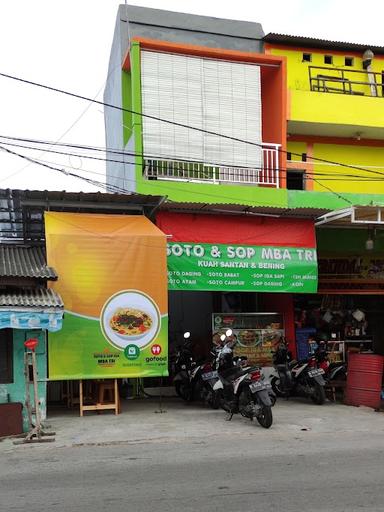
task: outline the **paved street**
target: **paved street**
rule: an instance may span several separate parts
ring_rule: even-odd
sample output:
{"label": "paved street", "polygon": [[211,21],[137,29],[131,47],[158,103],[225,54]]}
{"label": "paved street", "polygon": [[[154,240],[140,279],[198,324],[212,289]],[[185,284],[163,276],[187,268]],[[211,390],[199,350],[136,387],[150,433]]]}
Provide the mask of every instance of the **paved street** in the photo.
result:
{"label": "paved street", "polygon": [[226,423],[222,411],[213,411],[193,405],[187,406],[177,401],[165,402],[165,414],[155,413],[159,404],[149,401],[134,401],[124,404],[128,410],[117,418],[111,415],[91,415],[82,419],[60,414],[52,418],[51,425],[57,430],[56,443],[30,446],[14,446],[8,441],[0,442],[0,512],[17,511],[39,512],[52,511],[141,511],[256,511],[265,509],[291,511],[382,511],[384,506],[384,414],[363,408],[355,408],[328,403],[321,407],[304,402],[280,402],[274,409],[275,423],[269,431],[238,417]]}

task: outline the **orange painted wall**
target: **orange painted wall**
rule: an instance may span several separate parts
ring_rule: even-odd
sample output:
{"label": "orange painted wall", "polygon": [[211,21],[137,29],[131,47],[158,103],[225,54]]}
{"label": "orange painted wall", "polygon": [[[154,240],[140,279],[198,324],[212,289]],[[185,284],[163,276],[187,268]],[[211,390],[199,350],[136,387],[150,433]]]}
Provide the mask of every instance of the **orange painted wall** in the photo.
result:
{"label": "orange painted wall", "polygon": [[[282,148],[279,157],[280,168],[286,169],[286,152],[287,95],[286,78],[286,58],[277,56],[223,49],[211,48],[200,46],[141,38],[132,39],[139,43],[141,48],[155,51],[166,52],[239,62],[253,63],[261,66],[262,123],[262,132],[263,142],[280,144]],[[124,71],[130,69],[130,56],[127,52],[122,66]],[[285,189],[286,183],[285,173],[282,173],[280,187]]]}
{"label": "orange painted wall", "polygon": [[[285,62],[284,60],[278,68],[274,67],[261,67],[262,96],[262,134],[263,142],[270,143],[278,143],[282,145],[282,150],[280,153],[279,164],[281,169],[286,169],[286,158],[287,118],[286,82]],[[286,188],[286,173],[281,173],[281,188]]]}
{"label": "orange painted wall", "polygon": [[296,344],[295,335],[294,312],[294,302],[292,294],[268,293],[263,293],[261,296],[261,301],[265,312],[277,312],[283,315],[284,324],[286,340],[289,342],[289,349],[292,353],[292,357],[296,357]]}

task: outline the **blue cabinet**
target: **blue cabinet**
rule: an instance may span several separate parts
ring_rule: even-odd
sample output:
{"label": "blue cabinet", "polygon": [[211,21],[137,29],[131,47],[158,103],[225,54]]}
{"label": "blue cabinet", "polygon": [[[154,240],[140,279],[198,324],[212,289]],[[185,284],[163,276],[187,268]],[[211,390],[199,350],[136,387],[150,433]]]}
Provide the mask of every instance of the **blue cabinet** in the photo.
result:
{"label": "blue cabinet", "polygon": [[296,329],[295,333],[296,337],[296,341],[297,357],[298,360],[307,358],[309,354],[308,340],[309,336],[312,336],[316,334],[316,328],[302,328],[300,329]]}

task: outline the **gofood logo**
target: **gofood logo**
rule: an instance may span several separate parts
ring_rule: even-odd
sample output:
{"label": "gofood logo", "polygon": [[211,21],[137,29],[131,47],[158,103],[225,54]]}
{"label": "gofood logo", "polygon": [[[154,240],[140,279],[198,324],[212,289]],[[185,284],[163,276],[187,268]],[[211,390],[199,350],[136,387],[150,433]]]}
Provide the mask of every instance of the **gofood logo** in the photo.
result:
{"label": "gofood logo", "polygon": [[163,365],[165,364],[167,360],[167,356],[160,356],[160,353],[161,355],[163,349],[161,345],[157,343],[155,343],[151,348],[152,357],[146,357],[145,360],[146,363],[153,363],[155,362],[161,364],[159,365]]}

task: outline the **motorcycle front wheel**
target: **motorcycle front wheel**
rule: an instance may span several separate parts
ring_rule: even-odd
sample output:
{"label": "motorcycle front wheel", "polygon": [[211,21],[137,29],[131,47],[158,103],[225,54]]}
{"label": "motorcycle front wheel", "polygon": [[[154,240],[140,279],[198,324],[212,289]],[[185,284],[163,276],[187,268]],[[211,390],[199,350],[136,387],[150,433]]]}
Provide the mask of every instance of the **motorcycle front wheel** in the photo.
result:
{"label": "motorcycle front wheel", "polygon": [[279,378],[277,377],[273,377],[271,381],[272,389],[276,396],[279,397],[286,397],[287,395],[287,393],[282,390],[281,387],[281,382]]}
{"label": "motorcycle front wheel", "polygon": [[311,396],[312,401],[316,404],[320,405],[324,404],[326,397],[324,386],[321,385],[315,382],[314,386],[314,390]]}
{"label": "motorcycle front wheel", "polygon": [[264,428],[270,428],[272,424],[273,420],[272,411],[270,406],[267,406],[263,405],[260,413],[256,418],[259,424]]}

